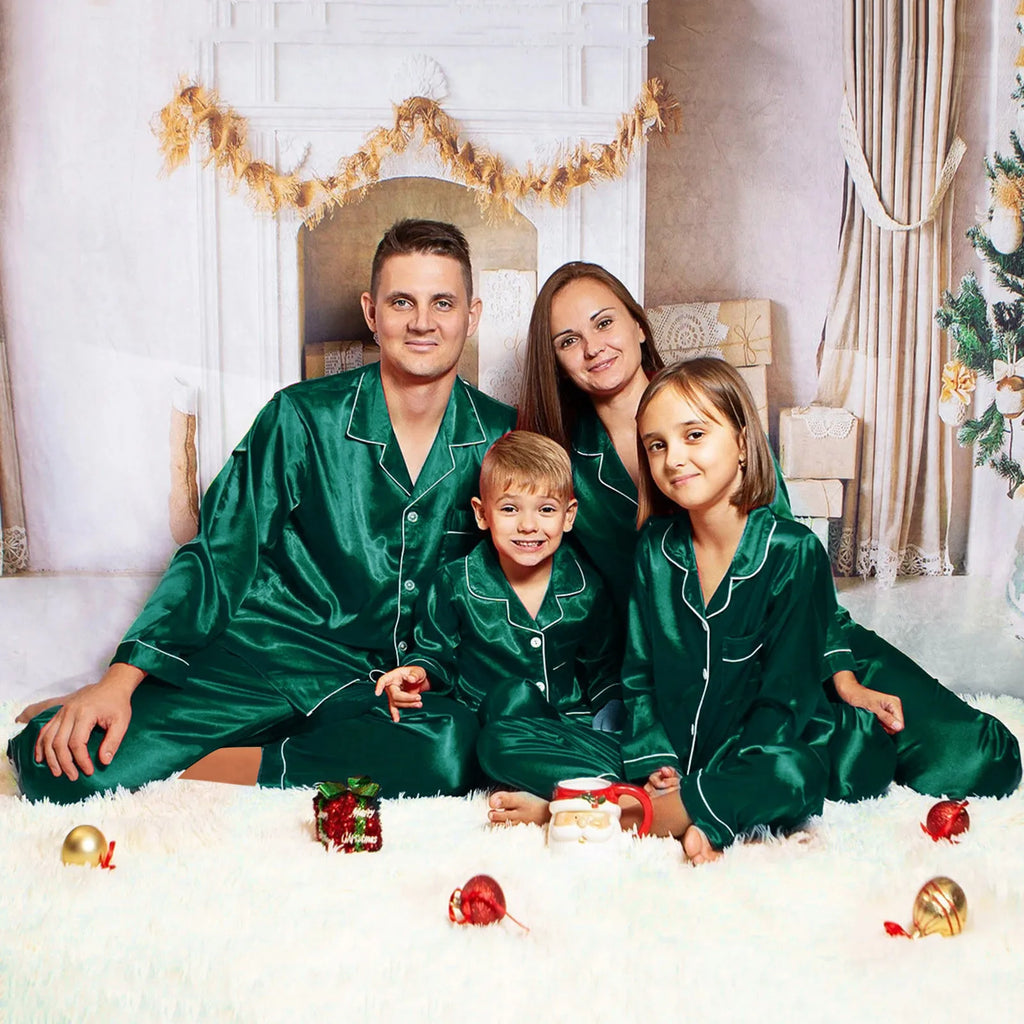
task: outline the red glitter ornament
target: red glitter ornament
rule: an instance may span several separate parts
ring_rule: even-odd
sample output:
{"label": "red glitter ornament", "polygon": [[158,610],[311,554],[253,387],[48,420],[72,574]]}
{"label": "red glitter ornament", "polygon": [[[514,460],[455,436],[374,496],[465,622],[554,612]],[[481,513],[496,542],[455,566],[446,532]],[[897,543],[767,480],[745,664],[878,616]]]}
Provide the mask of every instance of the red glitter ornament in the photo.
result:
{"label": "red glitter ornament", "polygon": [[928,812],[926,823],[921,823],[921,828],[936,842],[942,839],[952,842],[957,841],[955,837],[968,830],[970,823],[969,815],[966,809],[968,800],[960,801],[944,800],[934,805]]}
{"label": "red glitter ornament", "polygon": [[382,847],[382,838],[377,795],[380,787],[367,776],[351,777],[347,783],[319,783],[313,800],[317,836],[325,847],[339,849],[345,852],[376,852]]}
{"label": "red glitter ornament", "polygon": [[449,902],[449,919],[458,924],[490,925],[506,917],[528,932],[528,928],[507,912],[504,894],[496,880],[486,875],[472,876],[461,888],[452,891]]}

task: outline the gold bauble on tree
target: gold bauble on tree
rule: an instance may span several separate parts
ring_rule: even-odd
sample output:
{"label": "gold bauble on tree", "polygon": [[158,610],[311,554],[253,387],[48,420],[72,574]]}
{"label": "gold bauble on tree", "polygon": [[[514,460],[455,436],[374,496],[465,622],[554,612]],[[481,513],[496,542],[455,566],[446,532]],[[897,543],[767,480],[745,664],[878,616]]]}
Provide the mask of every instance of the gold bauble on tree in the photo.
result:
{"label": "gold bauble on tree", "polygon": [[99,829],[89,825],[79,825],[71,830],[65,838],[61,852],[62,862],[66,865],[108,866],[109,862],[107,840]]}

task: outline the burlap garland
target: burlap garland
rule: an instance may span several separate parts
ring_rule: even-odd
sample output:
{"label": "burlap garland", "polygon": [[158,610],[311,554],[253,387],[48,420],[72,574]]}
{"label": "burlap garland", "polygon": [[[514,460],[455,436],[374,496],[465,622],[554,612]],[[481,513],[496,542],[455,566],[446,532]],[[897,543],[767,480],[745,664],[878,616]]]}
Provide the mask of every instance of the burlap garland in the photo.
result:
{"label": "burlap garland", "polygon": [[382,161],[389,153],[403,153],[419,127],[425,144],[432,146],[453,178],[475,191],[479,203],[492,214],[512,216],[515,201],[533,197],[553,205],[564,205],[571,191],[587,183],[621,177],[632,155],[651,131],[678,130],[680,106],[659,78],[648,80],[634,109],[621,117],[613,141],[601,144],[577,143],[563,159],[537,169],[529,162],[523,170],[507,168],[502,158],[459,137],[458,125],[433,99],[412,96],[395,107],[393,126],[374,129],[358,151],[340,160],[332,176],[300,178],[297,173],[280,173],[268,163],[254,160],[246,144],[248,121],[231,108],[221,105],[216,94],[197,83],[182,83],[177,96],[161,110],[156,128],[168,173],[187,161],[194,141],[206,142],[205,164],[213,163],[235,187],[245,184],[255,208],[275,213],[288,207],[297,210],[308,224],[316,224],[331,206],[346,205],[379,179]]}

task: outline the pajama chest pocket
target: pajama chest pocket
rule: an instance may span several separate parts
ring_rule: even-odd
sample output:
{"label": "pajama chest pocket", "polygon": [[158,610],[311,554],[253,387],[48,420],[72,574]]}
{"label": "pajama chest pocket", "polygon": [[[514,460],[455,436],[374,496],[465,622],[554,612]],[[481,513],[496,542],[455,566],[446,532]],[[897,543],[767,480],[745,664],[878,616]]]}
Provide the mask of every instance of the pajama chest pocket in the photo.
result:
{"label": "pajama chest pocket", "polygon": [[763,647],[763,634],[758,632],[744,636],[724,638],[722,644],[722,662],[729,664],[738,664],[750,661],[756,657]]}
{"label": "pajama chest pocket", "polygon": [[470,552],[483,534],[477,526],[473,512],[469,509],[451,508],[445,517],[444,534],[442,541],[442,561],[450,561],[464,556]]}

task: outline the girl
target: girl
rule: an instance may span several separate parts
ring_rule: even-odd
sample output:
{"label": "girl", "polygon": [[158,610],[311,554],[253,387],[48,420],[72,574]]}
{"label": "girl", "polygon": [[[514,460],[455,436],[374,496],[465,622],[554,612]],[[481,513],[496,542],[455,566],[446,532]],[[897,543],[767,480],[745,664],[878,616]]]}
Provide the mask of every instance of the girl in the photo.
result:
{"label": "girl", "polygon": [[[571,262],[554,271],[539,293],[531,319],[518,424],[570,444],[576,494],[581,502],[573,537],[604,576],[616,606],[624,612],[632,581],[639,474],[634,417],[647,382],[662,366],[644,312],[617,278],[596,264]],[[852,800],[878,795],[893,781],[936,796],[1003,796],[1013,792],[1022,778],[1018,742],[1000,721],[969,706],[885,640],[854,622],[837,604],[821,654],[820,676],[837,724],[830,746],[831,771],[828,798]],[[791,516],[782,478],[777,474],[772,510],[783,519]]]}
{"label": "girl", "polygon": [[821,811],[829,780],[828,740],[836,724],[820,682],[821,653],[836,600],[827,555],[810,530],[770,510],[775,491],[774,464],[751,397],[735,369],[720,360],[698,359],[660,371],[645,391],[636,414],[641,456],[638,525],[644,527],[638,546],[623,681],[627,718],[621,746],[627,778],[646,779],[655,801],[654,831],[681,836],[685,853],[695,865],[713,859],[738,836],[763,828],[786,829]]}

